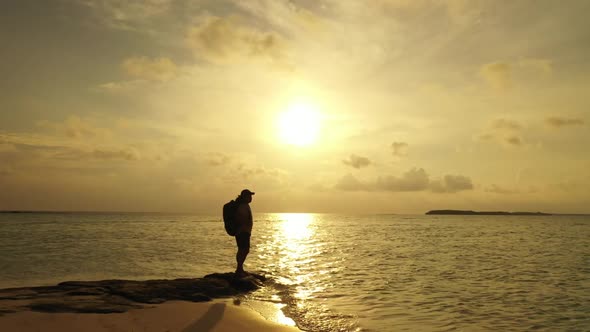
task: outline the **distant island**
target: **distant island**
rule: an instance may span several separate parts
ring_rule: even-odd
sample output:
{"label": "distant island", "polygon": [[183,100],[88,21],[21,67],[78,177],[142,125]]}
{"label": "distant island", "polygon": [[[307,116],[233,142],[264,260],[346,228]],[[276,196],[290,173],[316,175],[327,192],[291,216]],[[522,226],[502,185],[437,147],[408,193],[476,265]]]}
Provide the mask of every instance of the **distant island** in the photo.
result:
{"label": "distant island", "polygon": [[494,211],[483,211],[461,210],[431,210],[427,212],[426,211],[426,215],[525,215],[544,216],[548,216],[553,215],[549,213],[537,212],[516,212]]}
{"label": "distant island", "polygon": [[34,211],[29,211],[13,210],[1,210],[0,213],[8,213],[6,214],[11,213],[15,214],[18,213],[37,213]]}

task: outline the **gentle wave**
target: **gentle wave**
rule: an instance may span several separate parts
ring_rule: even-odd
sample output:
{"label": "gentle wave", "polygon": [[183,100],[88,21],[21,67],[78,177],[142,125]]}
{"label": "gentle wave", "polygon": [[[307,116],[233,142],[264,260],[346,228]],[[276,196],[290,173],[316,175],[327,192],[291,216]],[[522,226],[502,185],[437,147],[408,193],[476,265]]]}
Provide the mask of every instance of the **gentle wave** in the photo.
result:
{"label": "gentle wave", "polygon": [[[362,216],[295,214],[256,214],[251,253],[246,262],[246,269],[262,271],[272,279],[269,286],[250,295],[253,299],[285,304],[283,309],[301,328],[311,331],[373,331],[528,330],[585,330],[590,323],[590,218],[581,216],[520,217],[510,216],[402,216],[389,215]],[[66,280],[135,279],[198,277],[208,273],[233,271],[235,263],[235,239],[226,235],[220,218],[214,216],[113,214],[37,214],[33,215],[0,215],[0,287],[10,287],[52,284]]]}

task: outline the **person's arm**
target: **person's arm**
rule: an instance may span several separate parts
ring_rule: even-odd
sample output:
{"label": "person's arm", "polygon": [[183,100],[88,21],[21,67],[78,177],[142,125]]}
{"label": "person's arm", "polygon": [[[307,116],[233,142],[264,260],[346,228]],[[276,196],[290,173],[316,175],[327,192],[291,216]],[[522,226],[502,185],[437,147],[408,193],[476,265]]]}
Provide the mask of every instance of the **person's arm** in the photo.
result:
{"label": "person's arm", "polygon": [[239,221],[239,231],[251,232],[252,231],[253,223],[250,207],[248,204],[241,204],[238,208],[237,214],[237,218]]}
{"label": "person's arm", "polygon": [[236,212],[236,222],[238,227],[237,228],[238,232],[239,232],[243,231],[245,227],[248,223],[248,217],[249,219],[247,208],[247,204],[239,204],[239,205]]}

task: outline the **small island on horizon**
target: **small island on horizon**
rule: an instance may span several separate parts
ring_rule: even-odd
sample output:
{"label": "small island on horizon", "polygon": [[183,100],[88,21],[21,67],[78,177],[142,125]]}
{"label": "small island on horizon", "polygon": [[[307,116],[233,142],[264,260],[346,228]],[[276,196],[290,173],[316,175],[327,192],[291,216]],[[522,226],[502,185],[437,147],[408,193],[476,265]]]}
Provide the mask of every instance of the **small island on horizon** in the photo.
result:
{"label": "small island on horizon", "polygon": [[546,216],[554,215],[550,213],[538,212],[517,212],[495,211],[483,211],[461,210],[452,210],[448,209],[446,210],[431,210],[425,213],[427,215],[523,215]]}

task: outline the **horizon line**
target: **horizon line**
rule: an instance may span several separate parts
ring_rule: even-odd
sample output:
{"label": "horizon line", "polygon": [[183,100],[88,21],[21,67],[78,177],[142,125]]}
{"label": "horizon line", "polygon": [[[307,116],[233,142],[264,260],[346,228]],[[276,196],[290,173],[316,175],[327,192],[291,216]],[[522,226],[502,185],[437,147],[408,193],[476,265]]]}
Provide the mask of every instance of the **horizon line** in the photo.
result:
{"label": "horizon line", "polygon": [[[101,211],[83,210],[15,210],[9,209],[7,210],[0,210],[0,214],[17,214],[38,213],[57,214],[61,213],[66,214],[73,214],[77,213],[86,214],[90,214],[94,213],[99,214],[188,214],[208,216],[217,215],[213,214],[193,211],[180,211],[176,212],[166,211],[115,211],[105,210]],[[422,213],[398,213],[392,212],[370,213],[366,212],[362,213],[321,212],[268,212],[270,211],[255,212],[255,214],[306,214],[332,214],[365,215],[427,215],[426,213],[433,210],[429,210]],[[540,212],[552,217],[556,215],[565,216],[589,216],[590,213],[562,213]],[[506,212],[513,213],[512,211],[496,210],[487,210],[485,211],[475,211],[478,212]],[[528,211],[516,211],[519,212],[530,212]],[[437,216],[441,216],[445,214],[435,215]],[[459,212],[464,210],[455,210]],[[541,211],[536,211],[533,213],[537,213]],[[219,214],[221,217],[221,210]]]}

